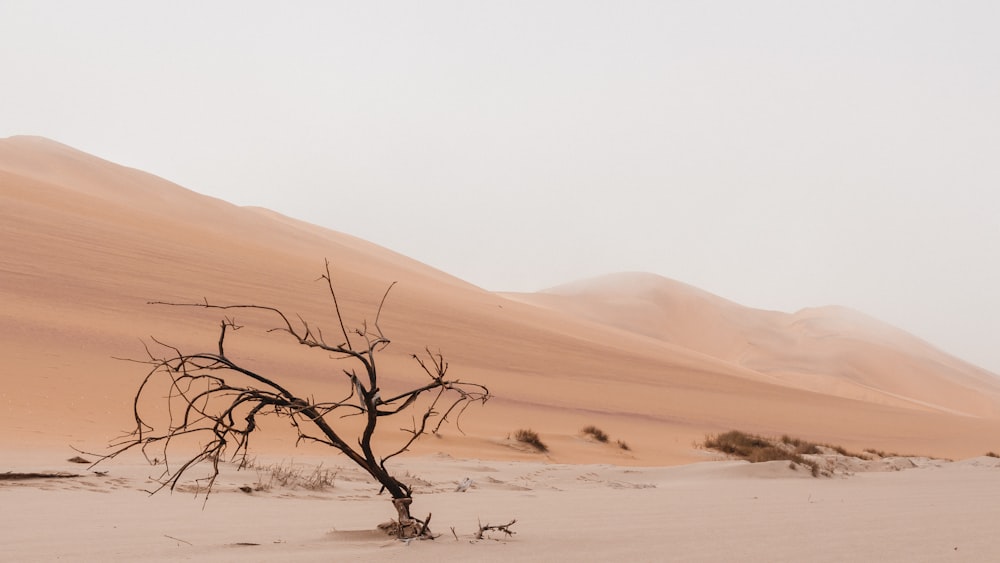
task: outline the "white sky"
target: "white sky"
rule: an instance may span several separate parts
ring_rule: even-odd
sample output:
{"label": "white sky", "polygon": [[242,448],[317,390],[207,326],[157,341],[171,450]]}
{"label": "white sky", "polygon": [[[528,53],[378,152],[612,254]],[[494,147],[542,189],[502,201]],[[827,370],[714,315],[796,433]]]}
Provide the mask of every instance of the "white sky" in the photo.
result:
{"label": "white sky", "polygon": [[757,1],[617,2],[358,2],[0,1],[0,135],[39,134],[241,205],[261,206],[376,242],[491,290],[529,291],[614,271],[647,271],[678,279],[749,306],[787,311],[828,304],[847,305],[904,328],[960,356],[1000,373],[1000,2]]}

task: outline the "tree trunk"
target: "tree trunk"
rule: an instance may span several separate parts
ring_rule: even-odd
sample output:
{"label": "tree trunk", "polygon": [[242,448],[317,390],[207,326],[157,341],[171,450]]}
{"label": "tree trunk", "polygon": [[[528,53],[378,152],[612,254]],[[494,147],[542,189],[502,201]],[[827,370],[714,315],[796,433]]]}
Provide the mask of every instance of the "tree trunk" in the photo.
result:
{"label": "tree trunk", "polygon": [[393,503],[398,513],[398,537],[403,539],[416,537],[422,532],[420,523],[411,517],[410,512],[410,506],[412,502],[412,498],[399,498],[393,499]]}

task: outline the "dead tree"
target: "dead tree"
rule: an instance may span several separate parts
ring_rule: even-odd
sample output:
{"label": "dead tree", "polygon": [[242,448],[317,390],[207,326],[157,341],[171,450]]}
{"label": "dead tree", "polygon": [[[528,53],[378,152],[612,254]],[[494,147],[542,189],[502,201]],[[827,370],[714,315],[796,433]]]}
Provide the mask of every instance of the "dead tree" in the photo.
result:
{"label": "dead tree", "polygon": [[[254,311],[272,317],[275,323],[267,331],[295,339],[299,345],[324,351],[348,365],[335,376],[345,389],[343,399],[319,401],[311,395],[298,395],[277,381],[236,362],[226,353],[228,335],[241,328],[232,315],[221,320],[216,351],[187,354],[154,338],[158,352],[146,346],[148,359],[140,361],[152,366],[135,393],[133,408],[136,426],[132,432],[113,445],[105,459],[139,448],[151,463],[165,463],[159,487],[152,492],[176,486],[184,473],[202,461],[212,464],[205,489],[207,494],[218,475],[220,459],[246,460],[250,436],[258,429],[258,417],[273,415],[288,421],[297,434],[297,442],[310,441],[334,447],[363,469],[391,495],[398,517],[394,532],[403,538],[430,536],[427,521],[411,517],[412,489],[394,476],[386,466],[388,460],[406,451],[418,438],[428,432],[436,433],[452,414],[457,420],[472,402],[485,403],[491,395],[485,386],[447,378],[448,364],[441,354],[425,349],[426,357],[412,356],[429,379],[420,385],[385,398],[381,389],[375,357],[391,343],[379,326],[379,317],[393,283],[387,289],[378,306],[372,329],[364,322],[360,328],[348,329],[340,310],[328,261],[324,273],[317,281],[324,280],[338,324],[334,343],[326,340],[322,331],[298,316],[294,320],[277,308],[255,305],[217,305],[208,303],[151,303],[160,305],[194,307],[224,311],[229,316],[238,311]],[[387,453],[377,454],[372,442],[384,418],[404,413],[416,404],[422,405],[408,428],[402,444]],[[173,462],[171,444],[193,438],[197,440],[194,456],[189,451],[178,465]],[[156,412],[168,411],[167,425],[158,429],[147,423],[151,403]],[[353,432],[344,418],[362,417],[363,423]],[[153,389],[163,389],[156,385],[168,385],[166,405]]]}

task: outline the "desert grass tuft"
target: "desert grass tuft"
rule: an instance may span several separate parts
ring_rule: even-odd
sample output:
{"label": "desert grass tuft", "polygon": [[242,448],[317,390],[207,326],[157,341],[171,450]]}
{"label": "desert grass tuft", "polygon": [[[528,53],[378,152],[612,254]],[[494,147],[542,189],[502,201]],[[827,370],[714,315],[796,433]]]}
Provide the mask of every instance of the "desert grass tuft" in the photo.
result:
{"label": "desert grass tuft", "polygon": [[548,451],[547,445],[542,442],[537,432],[530,429],[520,429],[515,432],[514,437],[517,441],[527,444],[533,447],[537,450],[544,453]]}
{"label": "desert grass tuft", "polygon": [[583,433],[592,437],[596,440],[603,443],[607,443],[609,440],[609,436],[604,432],[600,429],[593,425],[589,425],[582,429]]}
{"label": "desert grass tuft", "polygon": [[619,448],[626,451],[630,451],[631,449],[625,441],[619,439],[616,442]]}

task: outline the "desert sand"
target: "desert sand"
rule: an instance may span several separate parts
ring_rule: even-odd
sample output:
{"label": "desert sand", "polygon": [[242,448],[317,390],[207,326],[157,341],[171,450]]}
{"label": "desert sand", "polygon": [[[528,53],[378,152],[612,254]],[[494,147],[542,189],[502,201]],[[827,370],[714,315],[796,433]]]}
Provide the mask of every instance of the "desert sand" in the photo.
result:
{"label": "desert sand", "polygon": [[[297,560],[351,559],[478,560],[726,560],[985,560],[1000,555],[991,538],[1000,470],[990,457],[1000,425],[1000,378],[859,312],[826,306],[790,313],[754,310],[658,275],[625,272],[529,294],[493,293],[363,240],[255,208],[241,208],[40,137],[0,138],[0,463],[0,472],[68,471],[81,477],[2,481],[2,560],[261,560],[293,556]],[[151,335],[187,350],[212,349],[220,316],[147,304],[150,300],[267,304],[327,327],[335,321],[318,276],[329,259],[346,320],[354,326],[371,319],[387,286],[395,281],[380,320],[392,343],[380,360],[387,388],[410,386],[422,376],[410,357],[428,346],[445,354],[453,374],[488,385],[495,399],[467,411],[461,426],[421,441],[398,461],[398,471],[420,479],[413,511],[433,513],[439,540],[405,544],[371,532],[392,514],[391,506],[339,456],[314,448],[291,448],[277,420],[269,423],[251,452],[265,464],[296,463],[338,468],[335,486],[316,492],[288,486],[244,493],[262,475],[228,467],[207,503],[190,490],[147,496],[152,469],[137,458],[116,458],[92,469],[64,461],[78,450],[98,452],[131,427],[131,398],[145,370],[120,358],[141,358]],[[705,435],[735,428],[771,435],[787,434],[858,450],[868,448],[910,454],[891,471],[853,470],[822,478],[810,478],[779,461],[761,465],[722,459],[698,446]],[[231,353],[304,395],[341,394],[336,363],[250,325],[230,345]],[[471,541],[477,518],[493,523],[517,518],[514,537]],[[518,428],[534,428],[551,448],[545,455],[510,440]],[[628,450],[586,439],[579,432],[593,424],[631,446]],[[467,476],[477,483],[466,493],[454,493],[454,484]]]}
{"label": "desert sand", "polygon": [[[275,458],[259,463],[334,469],[333,486],[319,490],[276,485],[265,491],[252,490],[270,480],[267,471],[227,468],[207,501],[190,486],[170,494],[146,495],[152,469],[143,464],[120,462],[106,467],[103,477],[35,451],[18,457],[18,466],[84,474],[79,478],[0,483],[0,496],[7,508],[0,516],[5,541],[0,546],[0,559],[12,561],[176,561],[362,560],[465,561],[605,561],[623,558],[642,561],[989,561],[1000,556],[994,532],[1000,503],[1000,459],[983,457],[957,462],[916,460],[916,467],[898,471],[865,472],[819,479],[789,469],[785,462],[712,461],[669,467],[649,467],[464,459],[444,453],[402,459],[400,469],[414,485],[416,509],[431,514],[436,540],[403,542],[385,536],[375,527],[387,519],[389,504],[357,470],[309,456]],[[478,541],[473,537],[480,524],[502,524],[516,518],[511,537],[494,531]],[[475,484],[465,492],[455,492],[457,482],[469,477]]]}

